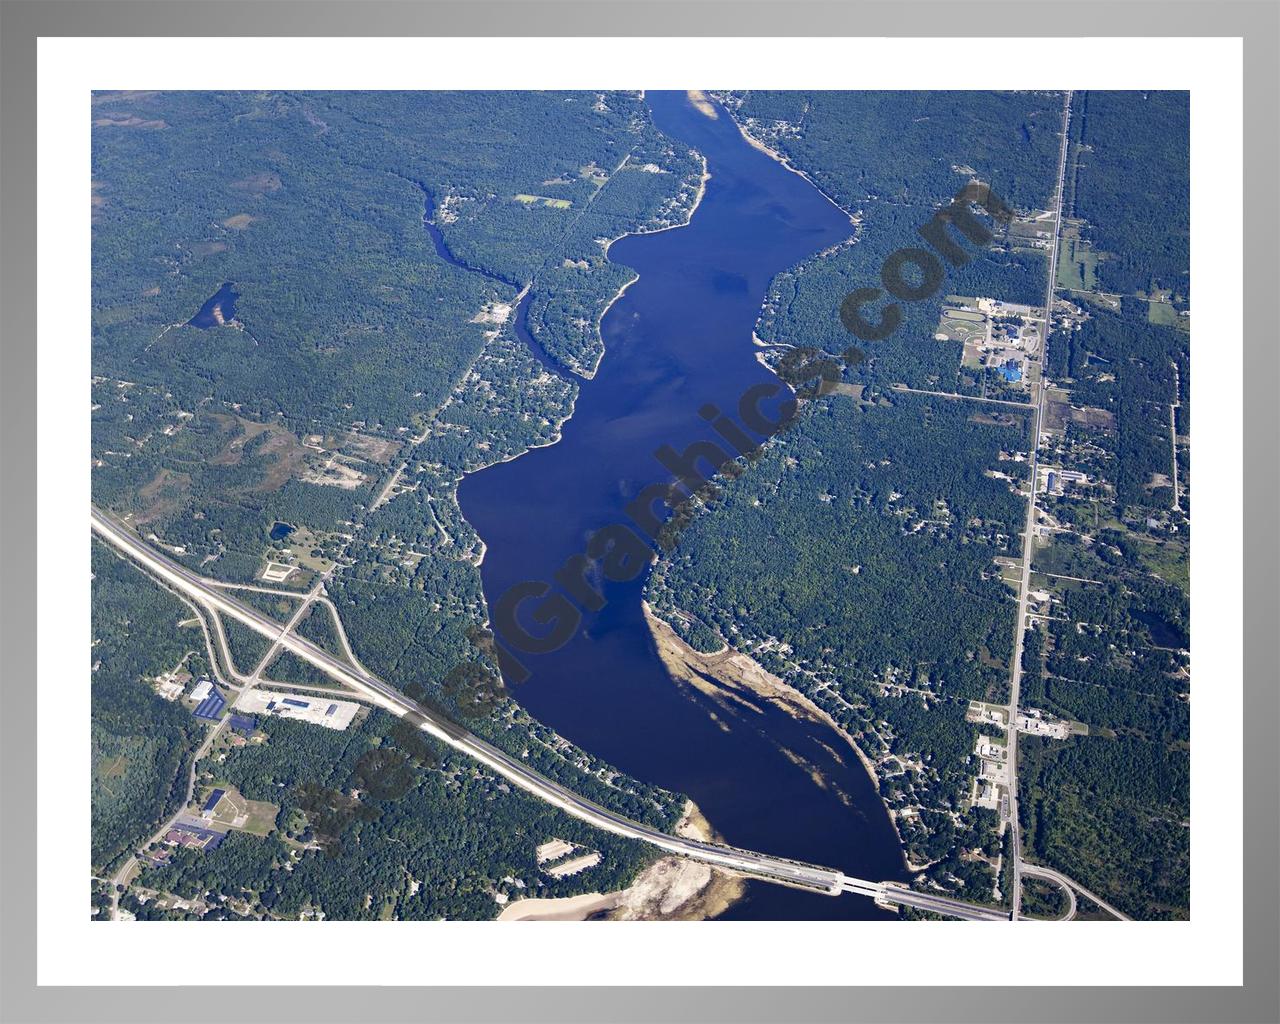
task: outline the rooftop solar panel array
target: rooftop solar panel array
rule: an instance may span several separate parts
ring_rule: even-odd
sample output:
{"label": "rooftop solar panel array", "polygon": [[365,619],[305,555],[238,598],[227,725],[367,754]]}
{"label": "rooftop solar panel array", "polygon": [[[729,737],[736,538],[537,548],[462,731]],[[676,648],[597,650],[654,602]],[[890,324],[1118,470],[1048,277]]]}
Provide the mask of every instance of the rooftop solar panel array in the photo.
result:
{"label": "rooftop solar panel array", "polygon": [[226,705],[226,700],[216,688],[209,696],[196,707],[193,713],[196,718],[212,721],[216,721]]}

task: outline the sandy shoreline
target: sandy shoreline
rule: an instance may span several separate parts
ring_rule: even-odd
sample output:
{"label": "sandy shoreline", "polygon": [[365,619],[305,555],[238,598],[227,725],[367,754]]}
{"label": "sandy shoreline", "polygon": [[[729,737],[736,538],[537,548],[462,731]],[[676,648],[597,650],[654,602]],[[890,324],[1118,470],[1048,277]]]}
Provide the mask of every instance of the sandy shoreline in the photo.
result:
{"label": "sandy shoreline", "polygon": [[507,905],[497,917],[497,921],[523,921],[527,920],[550,921],[581,921],[596,913],[616,906],[617,893],[603,894],[596,892],[561,898],[530,898],[517,900]]}
{"label": "sandy shoreline", "polygon": [[796,167],[781,153],[750,134],[744,125],[727,105],[721,104],[743,138],[749,145],[773,159],[789,171],[802,177],[850,221],[855,230],[859,225],[853,214],[846,210],[806,172]]}
{"label": "sandy shoreline", "polygon": [[[609,920],[705,920],[717,917],[741,898],[745,890],[745,879],[716,869],[704,863],[674,856],[664,856],[642,871],[628,888],[608,893],[595,892],[560,898],[526,898],[509,903],[496,918],[500,921],[582,921],[602,915]],[[705,841],[719,841],[720,837],[690,799],[674,831],[680,835]]]}
{"label": "sandy shoreline", "polygon": [[[661,658],[677,680],[693,686],[710,696],[732,699],[735,691],[746,690],[779,706],[794,717],[820,722],[832,728],[848,745],[879,791],[879,779],[874,764],[858,745],[852,736],[837,723],[833,716],[800,691],[766,670],[746,654],[732,651],[728,646],[713,654],[701,654],[685,643],[666,622],[656,616],[647,601],[643,603],[643,611]],[[705,680],[708,675],[721,685],[718,690]],[[896,830],[896,822],[886,803],[885,808]]]}

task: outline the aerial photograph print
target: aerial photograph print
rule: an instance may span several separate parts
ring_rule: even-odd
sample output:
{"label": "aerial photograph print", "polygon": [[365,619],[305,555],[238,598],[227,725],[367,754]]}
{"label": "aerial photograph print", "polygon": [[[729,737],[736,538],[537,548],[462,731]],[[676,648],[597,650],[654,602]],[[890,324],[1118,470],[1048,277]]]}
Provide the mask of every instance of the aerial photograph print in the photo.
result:
{"label": "aerial photograph print", "polygon": [[97,91],[86,109],[92,134],[91,901],[92,921],[1149,921],[1190,919],[1190,103],[1187,91],[708,91]]}

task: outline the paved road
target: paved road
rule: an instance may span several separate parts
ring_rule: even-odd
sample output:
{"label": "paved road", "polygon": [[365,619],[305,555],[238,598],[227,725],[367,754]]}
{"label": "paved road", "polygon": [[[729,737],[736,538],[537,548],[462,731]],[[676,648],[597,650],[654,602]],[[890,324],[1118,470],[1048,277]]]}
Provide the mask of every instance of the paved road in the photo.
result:
{"label": "paved road", "polygon": [[[1009,921],[1011,916],[1009,910],[969,903],[940,894],[913,890],[891,883],[885,883],[880,888],[879,902],[890,904],[895,904],[969,921]],[[846,891],[861,891],[855,888],[847,888]]]}
{"label": "paved road", "polygon": [[1051,881],[1064,891],[1067,898],[1067,907],[1064,914],[1052,920],[1061,921],[1069,921],[1075,918],[1078,910],[1075,889],[1063,877],[1052,871],[1035,869],[1033,865],[1023,862],[1022,867],[1022,876],[1027,877],[1038,877]]}
{"label": "paved road", "polygon": [[1074,917],[1078,909],[1075,893],[1078,892],[1118,919],[1124,921],[1131,921],[1129,917],[1091,891],[1087,889],[1064,874],[1053,869],[1042,866],[1024,862],[1022,866],[1022,874],[1052,880],[1068,891],[1070,899],[1070,914],[1067,919]]}
{"label": "paved road", "polygon": [[[138,845],[137,849],[145,849],[161,839],[186,812],[193,796],[199,761],[206,755],[214,740],[227,720],[225,717],[210,729],[192,759],[186,789],[186,795],[175,814],[165,821],[155,833],[144,842]],[[119,887],[125,883],[138,861],[137,855],[132,855],[111,880],[111,920],[119,920]]]}
{"label": "paved road", "polygon": [[[1008,920],[1008,912],[932,894],[916,892],[891,883],[873,882],[847,876],[836,870],[672,835],[629,819],[596,804],[527,768],[523,763],[405,695],[362,668],[345,663],[271,619],[147,545],[134,532],[95,508],[91,516],[91,528],[98,536],[138,562],[172,588],[203,606],[215,621],[226,614],[273,641],[273,646],[285,648],[395,715],[405,717],[442,742],[474,758],[528,792],[578,818],[608,832],[643,841],[662,850],[762,880],[818,891],[834,896],[847,892],[867,896],[883,903],[905,905],[967,920]],[[213,740],[214,729],[202,747],[202,753]]]}
{"label": "paved road", "polygon": [[1023,537],[1022,564],[1018,596],[1017,621],[1011,671],[1007,739],[1009,774],[1009,824],[1011,829],[1013,866],[1012,895],[1012,920],[1018,920],[1021,902],[1021,838],[1018,805],[1016,716],[1018,712],[1031,566],[1036,520],[1036,494],[1039,445],[1045,395],[1044,377],[1051,326],[1061,228],[1066,163],[1069,146],[1069,130],[1072,91],[1067,91],[1064,97],[1054,219],[1055,227],[1049,261],[1041,335],[1043,342],[1040,379],[1033,387],[1030,465],[1030,491]]}
{"label": "paved road", "polygon": [[[90,526],[99,537],[145,566],[154,575],[218,615],[227,615],[283,647],[348,686],[367,695],[376,704],[399,716],[408,716],[418,727],[450,746],[470,756],[523,789],[578,818],[612,833],[644,841],[665,851],[766,880],[839,895],[847,878],[840,871],[670,835],[605,809],[529,769],[522,762],[416,702],[368,672],[358,671],[304,638],[290,633],[279,623],[269,619],[145,544],[136,534],[94,508]],[[868,894],[879,893],[879,884],[854,879]]]}
{"label": "paved road", "polygon": [[895,392],[917,394],[957,400],[1009,406],[1025,411],[1029,411],[1032,407],[1029,403],[968,395],[952,392],[913,388],[901,383],[890,384],[890,390]]}
{"label": "paved road", "polygon": [[1180,377],[1178,365],[1175,360],[1172,364],[1174,379],[1174,398],[1169,410],[1169,419],[1171,442],[1173,511],[1181,511],[1178,476],[1176,411],[1180,406]]}

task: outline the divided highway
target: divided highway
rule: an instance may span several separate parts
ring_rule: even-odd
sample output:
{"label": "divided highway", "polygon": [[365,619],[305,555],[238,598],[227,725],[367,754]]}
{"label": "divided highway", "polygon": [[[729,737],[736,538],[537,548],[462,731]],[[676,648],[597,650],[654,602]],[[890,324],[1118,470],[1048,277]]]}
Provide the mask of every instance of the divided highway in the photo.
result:
{"label": "divided highway", "polygon": [[883,903],[899,904],[970,920],[1009,919],[1009,913],[888,884],[852,878],[831,869],[672,835],[627,818],[590,801],[534,771],[515,758],[412,699],[365,670],[356,669],[249,606],[144,543],[135,532],[93,507],[90,528],[99,538],[142,565],[150,573],[210,611],[233,618],[399,717],[406,717],[436,739],[469,756],[527,792],[596,827],[617,835],[642,841],[664,851],[763,880],[818,891],[835,896],[845,891],[869,896]]}

